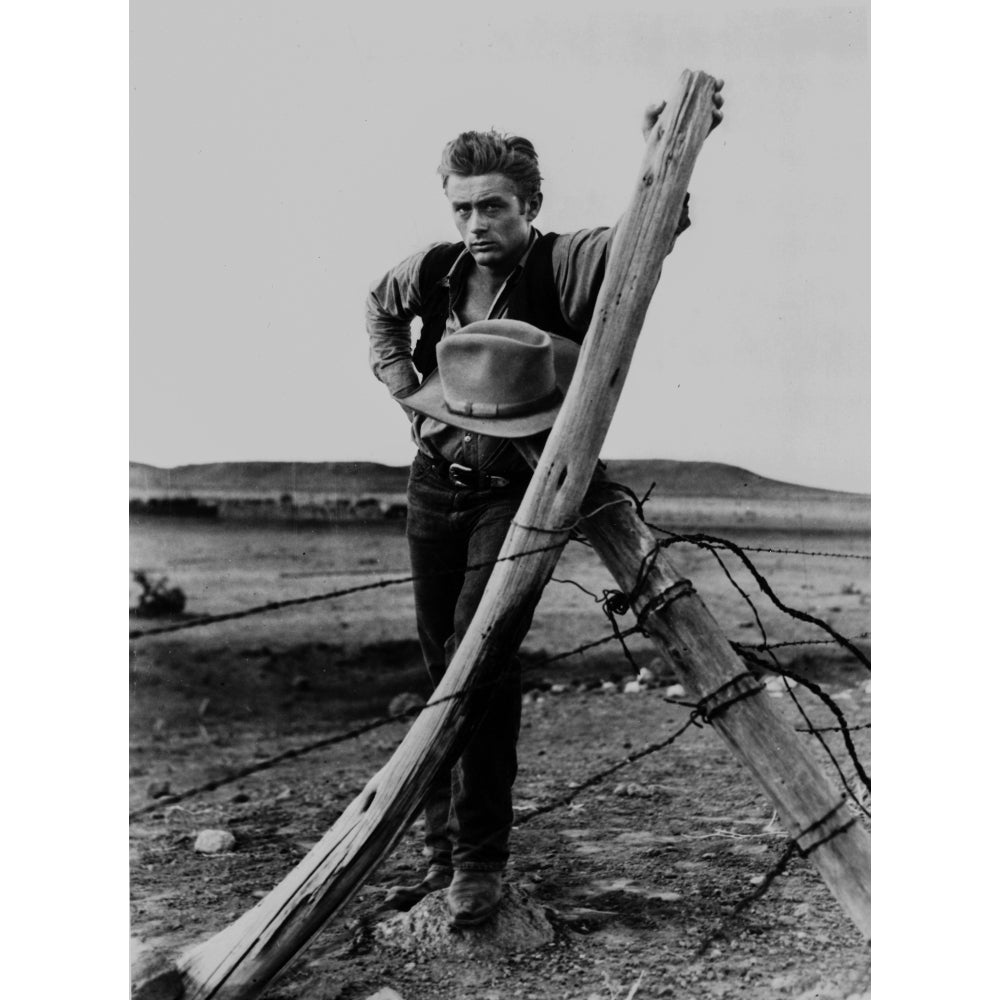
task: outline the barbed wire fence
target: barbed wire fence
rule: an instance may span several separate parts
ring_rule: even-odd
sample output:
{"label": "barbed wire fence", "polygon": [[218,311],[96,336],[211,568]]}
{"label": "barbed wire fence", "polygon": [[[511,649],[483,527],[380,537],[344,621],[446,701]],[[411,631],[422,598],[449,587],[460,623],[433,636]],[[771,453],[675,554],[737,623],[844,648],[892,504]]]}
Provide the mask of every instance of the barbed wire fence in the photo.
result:
{"label": "barbed wire fence", "polygon": [[[666,737],[588,774],[565,792],[518,815],[518,826],[570,805],[581,794],[642,759],[669,748],[689,730],[707,723],[734,703],[764,690],[763,675],[778,676],[802,723],[796,730],[812,737],[822,749],[844,792],[840,803],[850,799],[851,818],[817,841],[808,839],[811,827],[790,842],[753,891],[732,903],[697,948],[695,958],[703,956],[714,942],[725,939],[735,918],[763,896],[796,856],[805,857],[862,816],[869,820],[870,780],[851,733],[870,730],[871,721],[851,723],[833,698],[819,684],[782,664],[775,651],[799,647],[838,646],[870,673],[870,658],[856,644],[871,637],[868,632],[846,637],[820,617],[785,604],[747,553],[790,555],[807,558],[870,560],[871,555],[806,549],[738,545],[728,539],[702,533],[682,534],[647,521],[648,527],[659,536],[656,550],[645,559],[632,593],[636,593],[657,552],[687,544],[710,554],[725,578],[751,612],[759,642],[729,642],[748,670],[697,702],[659,694],[662,701],[689,709],[688,717]],[[353,740],[384,727],[407,721],[447,700],[461,698],[504,681],[500,676],[404,711],[384,715],[347,730],[294,747],[178,793],[162,796],[130,812],[130,822],[318,751]],[[551,577],[551,582],[575,587],[599,604],[610,626],[611,633],[523,666],[523,675],[614,642],[637,679],[642,672],[627,642],[631,637],[648,636],[641,621],[624,629],[617,621],[631,611],[630,595],[614,587],[599,594],[572,579]],[[424,577],[399,575],[359,585],[131,631],[130,642],[302,606],[343,599],[363,592],[409,584]],[[824,632],[826,638],[770,640],[755,602],[736,578],[722,556],[729,554],[748,572],[766,599],[784,615]],[[815,726],[796,690],[797,685],[810,692],[832,713],[836,724]],[[473,570],[562,547],[563,540],[466,568]],[[853,782],[826,737],[840,736],[854,773]],[[652,490],[652,485],[642,499],[626,487],[619,487],[645,522],[644,505]],[[570,540],[587,544],[576,529],[591,511],[570,528]],[[813,824],[817,828],[830,820],[832,813]]]}

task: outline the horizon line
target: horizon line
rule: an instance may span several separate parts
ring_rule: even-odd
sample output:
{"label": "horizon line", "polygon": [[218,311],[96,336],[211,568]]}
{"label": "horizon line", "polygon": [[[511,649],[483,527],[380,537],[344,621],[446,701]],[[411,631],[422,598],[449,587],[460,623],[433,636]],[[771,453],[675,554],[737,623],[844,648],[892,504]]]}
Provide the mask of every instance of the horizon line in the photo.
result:
{"label": "horizon line", "polygon": [[[143,465],[163,471],[172,471],[180,468],[213,465],[247,465],[251,464],[290,465],[313,465],[346,464],[376,465],[384,468],[403,470],[409,467],[409,462],[394,464],[369,458],[363,459],[226,459],[186,462],[167,466],[130,458],[130,464]],[[775,478],[731,462],[712,459],[684,459],[636,457],[632,458],[602,457],[601,461],[624,462],[673,462],[691,465],[699,464],[721,466],[746,472],[768,481],[823,491],[871,497],[871,490],[848,489],[828,486],[815,486],[807,483]]]}

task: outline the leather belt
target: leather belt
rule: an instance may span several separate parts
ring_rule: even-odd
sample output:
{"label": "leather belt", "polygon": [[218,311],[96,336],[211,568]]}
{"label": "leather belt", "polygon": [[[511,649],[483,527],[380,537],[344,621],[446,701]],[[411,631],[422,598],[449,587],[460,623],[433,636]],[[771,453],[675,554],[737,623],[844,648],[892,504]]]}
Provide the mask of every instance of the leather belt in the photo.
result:
{"label": "leather belt", "polygon": [[436,472],[440,478],[455,486],[462,488],[476,490],[502,489],[521,482],[527,482],[530,477],[530,470],[525,470],[527,475],[516,479],[509,477],[488,474],[457,463],[449,463],[443,459],[434,462]]}

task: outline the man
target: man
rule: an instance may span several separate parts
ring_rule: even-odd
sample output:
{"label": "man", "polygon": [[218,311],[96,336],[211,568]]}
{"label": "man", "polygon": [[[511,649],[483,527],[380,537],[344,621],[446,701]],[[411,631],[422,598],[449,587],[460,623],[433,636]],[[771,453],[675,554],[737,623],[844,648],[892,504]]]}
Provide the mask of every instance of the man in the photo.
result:
{"label": "man", "polygon": [[[419,640],[430,676],[437,685],[473,617],[510,524],[532,475],[510,438],[509,428],[489,433],[490,424],[448,419],[447,410],[415,411],[405,403],[437,369],[437,345],[458,332],[482,321],[510,320],[579,344],[587,331],[603,277],[614,229],[601,228],[560,235],[539,233],[532,225],[543,204],[537,155],[528,139],[491,132],[465,132],[446,146],[438,169],[461,241],[433,245],[404,260],[373,285],[366,304],[372,370],[409,415],[418,451],[409,475],[407,523]],[[419,884],[392,888],[385,905],[406,910],[429,892],[445,888],[454,926],[471,926],[486,920],[499,905],[513,819],[511,790],[516,774],[521,701],[520,676],[515,663],[500,673],[494,691],[472,694],[485,715],[452,772],[438,775],[425,802],[427,874]],[[646,109],[642,132],[647,136],[665,106],[663,102]],[[420,338],[411,350],[411,320],[422,319]],[[714,125],[721,119],[722,96],[716,91]],[[689,225],[686,208],[678,232]]]}

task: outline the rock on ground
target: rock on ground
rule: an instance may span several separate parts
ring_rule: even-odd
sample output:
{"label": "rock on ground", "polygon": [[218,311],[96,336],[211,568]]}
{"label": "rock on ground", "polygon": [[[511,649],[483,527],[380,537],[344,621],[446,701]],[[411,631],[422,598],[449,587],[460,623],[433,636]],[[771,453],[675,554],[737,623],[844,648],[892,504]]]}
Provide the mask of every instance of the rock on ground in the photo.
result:
{"label": "rock on ground", "polygon": [[374,939],[377,946],[383,949],[416,953],[420,957],[465,955],[471,957],[492,958],[536,949],[554,940],[554,930],[543,909],[518,887],[507,884],[504,888],[499,909],[494,916],[478,927],[459,929],[451,929],[445,890],[431,893],[408,912],[396,915],[377,924],[374,930]]}
{"label": "rock on ground", "polygon": [[398,715],[416,709],[422,708],[426,702],[425,698],[413,692],[404,692],[391,699],[388,706],[388,715]]}
{"label": "rock on ground", "polygon": [[203,853],[218,853],[232,850],[235,845],[235,837],[230,831],[207,829],[199,832],[194,843],[194,850]]}

